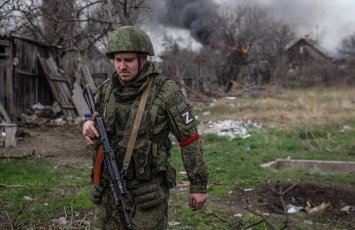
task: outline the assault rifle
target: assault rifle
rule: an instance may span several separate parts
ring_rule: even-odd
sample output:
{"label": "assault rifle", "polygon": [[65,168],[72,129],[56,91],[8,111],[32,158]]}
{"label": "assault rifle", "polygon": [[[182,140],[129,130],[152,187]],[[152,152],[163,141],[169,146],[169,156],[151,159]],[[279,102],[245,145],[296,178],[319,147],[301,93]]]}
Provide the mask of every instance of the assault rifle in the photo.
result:
{"label": "assault rifle", "polygon": [[104,154],[104,167],[108,170],[110,178],[110,183],[109,187],[114,199],[116,208],[121,210],[124,216],[128,229],[132,229],[132,222],[130,217],[127,211],[125,206],[124,199],[127,195],[126,184],[119,170],[116,159],[115,153],[109,141],[106,131],[103,119],[100,115],[96,110],[94,98],[91,90],[90,85],[86,85],[84,89],[83,94],[85,100],[93,116],[98,132],[100,136],[100,141],[103,148]]}

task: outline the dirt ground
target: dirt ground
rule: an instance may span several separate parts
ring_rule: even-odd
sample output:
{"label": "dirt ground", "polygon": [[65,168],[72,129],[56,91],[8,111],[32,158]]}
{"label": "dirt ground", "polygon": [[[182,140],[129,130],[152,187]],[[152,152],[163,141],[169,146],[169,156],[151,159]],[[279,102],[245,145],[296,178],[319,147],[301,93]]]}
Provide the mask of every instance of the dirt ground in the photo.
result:
{"label": "dirt ground", "polygon": [[9,157],[10,158],[41,158],[49,161],[55,164],[73,164],[80,163],[89,164],[91,163],[88,145],[86,143],[82,135],[80,126],[48,126],[44,125],[30,128],[18,128],[17,147],[0,148],[0,157],[3,158]]}
{"label": "dirt ground", "polygon": [[[231,192],[229,198],[210,200],[210,202],[227,207],[231,210],[229,218],[234,218],[240,215],[244,215],[251,212],[262,213],[267,213],[281,217],[285,217],[285,212],[282,206],[289,205],[302,209],[297,212],[307,215],[316,215],[322,213],[325,222],[336,224],[341,223],[351,226],[355,225],[355,186],[347,185],[340,183],[330,183],[326,184],[306,181],[295,184],[283,184],[276,182],[264,185],[261,190],[243,189],[239,189]],[[81,126],[42,126],[30,128],[19,128],[19,136],[17,147],[4,148],[0,148],[0,158],[41,158],[50,163],[55,165],[76,164],[91,164],[90,156],[88,152],[89,148],[83,138],[81,132]]]}
{"label": "dirt ground", "polygon": [[[285,217],[285,212],[297,209],[296,213],[303,214],[308,218],[321,217],[323,223],[333,224],[340,223],[355,227],[355,186],[343,184],[338,182],[333,182],[323,183],[312,181],[301,181],[287,184],[278,182],[274,182],[263,185],[260,190],[256,190],[240,189],[232,192],[232,200],[225,201],[225,203],[234,204],[228,206],[243,207],[244,214],[249,209],[254,212],[263,213]],[[285,211],[283,207],[287,207]]]}

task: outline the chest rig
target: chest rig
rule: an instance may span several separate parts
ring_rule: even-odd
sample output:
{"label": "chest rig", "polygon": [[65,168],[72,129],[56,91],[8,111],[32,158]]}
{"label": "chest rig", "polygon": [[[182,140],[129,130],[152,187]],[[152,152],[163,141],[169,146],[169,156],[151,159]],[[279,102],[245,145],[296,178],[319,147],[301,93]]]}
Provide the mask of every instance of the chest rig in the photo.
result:
{"label": "chest rig", "polygon": [[[120,99],[119,94],[110,84],[103,93],[103,110],[102,114],[111,143],[115,149],[118,165],[122,167],[122,171],[127,180],[137,179],[140,180],[149,180],[152,174],[156,173],[161,169],[166,169],[167,161],[166,153],[163,160],[158,154],[158,145],[153,137],[156,130],[154,130],[156,118],[161,102],[155,99],[166,78],[158,75],[148,76],[150,78],[142,93],[126,98]],[[146,104],[142,110],[140,103],[149,84],[152,83],[146,99]],[[161,167],[153,162],[160,162],[160,165],[165,165],[165,167]],[[135,122],[140,115],[142,121]],[[135,131],[135,135],[130,134]]]}

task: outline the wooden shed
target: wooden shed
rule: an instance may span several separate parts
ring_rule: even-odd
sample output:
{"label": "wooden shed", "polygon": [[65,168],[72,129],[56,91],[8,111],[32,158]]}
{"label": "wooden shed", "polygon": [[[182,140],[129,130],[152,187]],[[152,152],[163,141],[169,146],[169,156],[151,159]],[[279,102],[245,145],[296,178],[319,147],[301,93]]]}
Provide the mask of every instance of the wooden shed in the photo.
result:
{"label": "wooden shed", "polygon": [[2,36],[0,39],[0,100],[7,112],[11,116],[15,116],[24,112],[35,104],[39,102],[44,105],[52,105],[56,100],[60,103],[66,116],[76,116],[76,111],[71,101],[71,97],[70,82],[59,71],[58,64],[61,52],[60,47],[50,46],[41,42],[14,36]]}

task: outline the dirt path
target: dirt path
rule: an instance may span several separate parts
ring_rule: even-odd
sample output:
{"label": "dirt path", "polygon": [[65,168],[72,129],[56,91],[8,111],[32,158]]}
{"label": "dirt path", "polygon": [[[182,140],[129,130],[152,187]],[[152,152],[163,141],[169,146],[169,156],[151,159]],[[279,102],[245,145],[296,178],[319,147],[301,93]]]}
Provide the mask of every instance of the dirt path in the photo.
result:
{"label": "dirt path", "polygon": [[86,143],[81,133],[81,126],[39,126],[41,127],[25,128],[20,128],[19,132],[21,136],[18,139],[16,147],[0,148],[0,157],[3,158],[9,157],[10,158],[32,158],[36,159],[41,158],[49,161],[55,164],[73,164],[80,163],[89,164],[91,163],[90,156],[88,152],[89,148]]}

